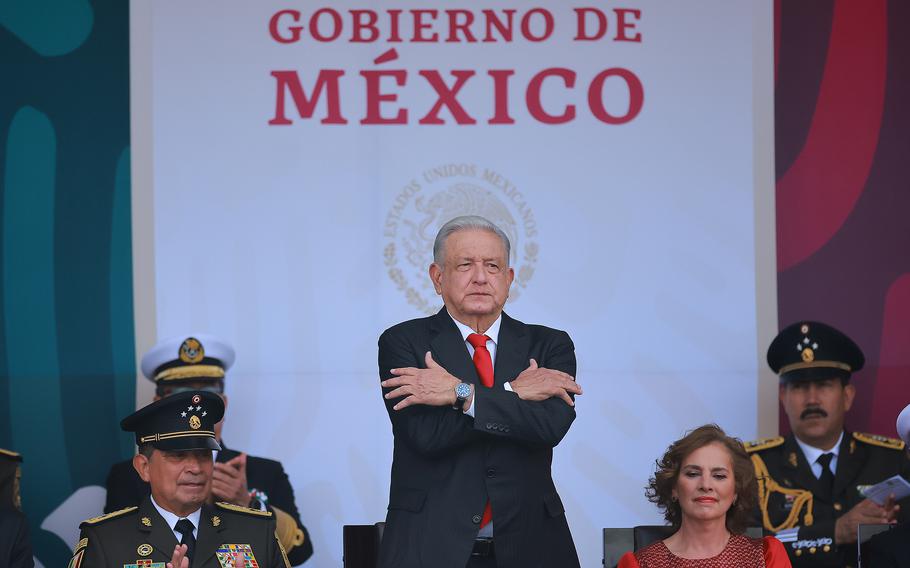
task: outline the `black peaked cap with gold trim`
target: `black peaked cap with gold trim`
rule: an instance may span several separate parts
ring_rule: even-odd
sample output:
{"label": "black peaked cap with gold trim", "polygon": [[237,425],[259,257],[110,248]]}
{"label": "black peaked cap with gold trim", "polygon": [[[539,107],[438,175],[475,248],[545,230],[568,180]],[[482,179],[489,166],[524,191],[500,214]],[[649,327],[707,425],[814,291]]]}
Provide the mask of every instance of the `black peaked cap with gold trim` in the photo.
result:
{"label": "black peaked cap with gold trim", "polygon": [[865,361],[864,354],[857,344],[846,335],[832,326],[823,323],[811,321],[803,321],[792,324],[781,330],[772,342],[767,353],[767,361],[772,370],[779,375],[781,383],[788,383],[836,378],[849,379],[850,375],[863,368]]}
{"label": "black peaked cap with gold trim", "polygon": [[143,356],[141,363],[142,372],[148,379],[158,383],[174,384],[191,381],[193,382],[223,380],[227,371],[232,365],[235,359],[235,352],[232,346],[224,340],[208,334],[197,333],[169,338],[158,343]]}
{"label": "black peaked cap with gold trim", "polygon": [[223,418],[224,410],[224,403],[220,395],[204,391],[177,393],[158,400],[138,410],[121,421],[121,428],[125,431],[134,433],[137,445],[150,444],[157,449],[165,451],[180,451],[202,449],[220,450],[221,448],[215,438],[214,425]]}

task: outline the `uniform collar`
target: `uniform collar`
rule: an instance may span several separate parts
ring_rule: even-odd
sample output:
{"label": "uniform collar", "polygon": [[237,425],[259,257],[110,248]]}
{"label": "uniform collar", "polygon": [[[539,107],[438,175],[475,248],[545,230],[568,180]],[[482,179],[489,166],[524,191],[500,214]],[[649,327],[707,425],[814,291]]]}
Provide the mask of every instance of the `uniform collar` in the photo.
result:
{"label": "uniform collar", "polygon": [[815,464],[818,458],[825,453],[834,453],[834,460],[838,459],[841,444],[843,440],[844,433],[842,431],[834,447],[828,450],[824,450],[810,445],[803,442],[798,437],[794,435],[795,440],[802,451],[809,465]]}
{"label": "uniform collar", "polygon": [[165,521],[170,529],[173,531],[177,521],[183,518],[189,519],[194,524],[194,534],[198,536],[198,531],[201,513],[201,507],[189,515],[185,517],[180,517],[169,511],[163,508],[155,501],[154,497],[150,495],[150,499],[152,504]]}

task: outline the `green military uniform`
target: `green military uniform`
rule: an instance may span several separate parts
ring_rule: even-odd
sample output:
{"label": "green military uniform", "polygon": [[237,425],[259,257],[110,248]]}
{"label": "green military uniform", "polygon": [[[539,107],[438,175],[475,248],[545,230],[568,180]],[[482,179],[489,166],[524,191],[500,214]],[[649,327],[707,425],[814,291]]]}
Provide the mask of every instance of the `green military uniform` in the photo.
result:
{"label": "green military uniform", "polygon": [[[68,568],[114,567],[119,568],[166,568],[178,543],[173,531],[152,504],[147,496],[138,507],[132,507],[83,522],[80,526],[81,535]],[[269,512],[243,508],[218,502],[214,507],[204,506],[201,513],[194,557],[192,563],[192,568],[235,568],[234,559],[230,552],[244,552],[245,568],[288,568],[289,564],[284,551],[275,534],[276,525],[274,516]]]}
{"label": "green military uniform", "polygon": [[20,465],[22,461],[22,457],[19,453],[0,448],[0,509],[10,509],[21,510],[20,486],[21,470]]}
{"label": "green military uniform", "polygon": [[[859,433],[845,433],[840,446],[833,491],[830,497],[818,490],[818,481],[793,435],[746,443],[746,449],[752,459],[759,481],[759,521],[765,530],[780,534],[794,567],[838,567],[855,565],[856,543],[838,546],[834,542],[836,520],[865,498],[861,493],[863,489],[898,474],[910,478],[910,464],[902,441]],[[903,511],[910,511],[910,499],[900,504]]]}

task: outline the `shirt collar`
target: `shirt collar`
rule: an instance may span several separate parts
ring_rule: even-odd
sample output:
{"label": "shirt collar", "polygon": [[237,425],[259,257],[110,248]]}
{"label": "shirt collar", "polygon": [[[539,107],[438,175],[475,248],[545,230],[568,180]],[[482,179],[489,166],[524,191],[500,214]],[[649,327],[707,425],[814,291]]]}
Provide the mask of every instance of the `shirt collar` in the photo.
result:
{"label": "shirt collar", "polygon": [[842,432],[833,448],[829,450],[825,450],[811,446],[801,441],[798,437],[794,436],[799,447],[800,447],[810,466],[816,462],[819,456],[825,453],[834,453],[834,458],[838,458],[840,447],[844,433]]}
{"label": "shirt collar", "polygon": [[155,500],[153,496],[149,496],[153,505],[168,525],[173,532],[176,522],[182,518],[188,518],[193,524],[196,529],[198,530],[201,513],[201,507],[186,517],[180,517],[173,513],[162,508]]}
{"label": "shirt collar", "polygon": [[[500,314],[490,327],[486,330],[485,334],[494,344],[498,345],[498,335],[500,330],[502,313],[500,311]],[[467,341],[468,336],[471,334],[476,333],[473,329],[457,320],[449,314],[450,317],[456,325],[461,333],[464,341]]]}

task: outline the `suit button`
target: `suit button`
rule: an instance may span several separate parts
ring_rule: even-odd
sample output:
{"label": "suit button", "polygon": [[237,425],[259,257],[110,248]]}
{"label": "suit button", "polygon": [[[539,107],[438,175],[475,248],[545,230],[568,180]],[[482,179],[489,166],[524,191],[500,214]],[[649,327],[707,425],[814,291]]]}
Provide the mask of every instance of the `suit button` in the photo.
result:
{"label": "suit button", "polygon": [[488,468],[486,472],[486,476],[489,478],[494,478],[496,474],[495,469],[491,468]]}
{"label": "suit button", "polygon": [[472,522],[475,524],[479,524],[481,522],[482,518],[480,515],[474,515],[472,518]]}

